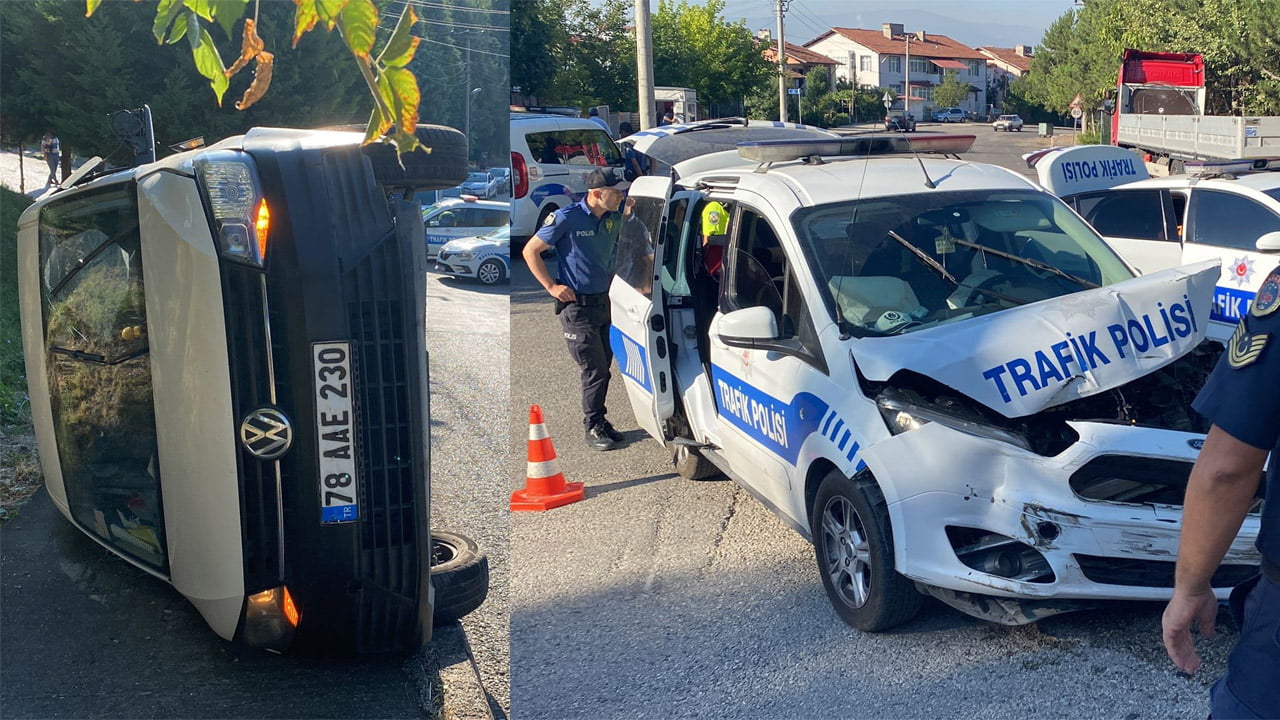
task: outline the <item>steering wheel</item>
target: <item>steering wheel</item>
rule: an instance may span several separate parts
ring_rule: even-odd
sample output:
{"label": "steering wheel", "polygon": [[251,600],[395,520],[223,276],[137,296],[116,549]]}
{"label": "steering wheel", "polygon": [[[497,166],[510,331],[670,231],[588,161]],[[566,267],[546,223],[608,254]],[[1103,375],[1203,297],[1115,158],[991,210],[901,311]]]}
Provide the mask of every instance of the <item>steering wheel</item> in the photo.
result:
{"label": "steering wheel", "polygon": [[984,291],[995,291],[995,287],[1005,281],[1006,277],[1001,271],[985,268],[973,272],[964,278],[954,293],[948,298],[949,304],[961,307],[986,304],[979,301],[979,297],[984,295],[993,301],[1001,299]]}

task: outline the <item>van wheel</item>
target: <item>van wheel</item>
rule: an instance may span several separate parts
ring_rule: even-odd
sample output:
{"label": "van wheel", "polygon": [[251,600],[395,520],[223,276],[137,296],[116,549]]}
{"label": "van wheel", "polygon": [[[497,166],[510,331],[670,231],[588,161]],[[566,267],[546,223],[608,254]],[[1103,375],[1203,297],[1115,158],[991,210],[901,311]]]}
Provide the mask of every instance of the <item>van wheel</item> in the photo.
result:
{"label": "van wheel", "polygon": [[676,444],[672,450],[672,458],[677,474],[687,480],[702,480],[721,476],[719,468],[693,448],[686,445]]}
{"label": "van wheel", "polygon": [[489,570],[487,556],[480,552],[476,543],[463,535],[440,531],[432,531],[431,581],[435,591],[433,623],[444,624],[456,621],[479,607],[487,596],[489,585]]}
{"label": "van wheel", "polygon": [[393,188],[411,187],[416,190],[435,190],[453,187],[465,180],[467,173],[467,142],[462,132],[450,127],[435,125],[418,125],[416,134],[420,142],[431,149],[430,153],[419,150],[397,158],[395,145],[387,143],[373,143],[362,148],[371,161],[375,177],[381,186]]}
{"label": "van wheel", "polygon": [[882,631],[908,621],[918,612],[922,599],[912,583],[895,570],[891,530],[884,497],[870,476],[864,473],[851,480],[838,471],[832,471],[821,482],[812,511],[810,522],[817,563],[828,597],[841,619],[854,628],[870,632]]}
{"label": "van wheel", "polygon": [[477,269],[476,274],[477,279],[484,285],[493,285],[503,280],[505,275],[504,269],[500,261],[493,259],[485,260]]}

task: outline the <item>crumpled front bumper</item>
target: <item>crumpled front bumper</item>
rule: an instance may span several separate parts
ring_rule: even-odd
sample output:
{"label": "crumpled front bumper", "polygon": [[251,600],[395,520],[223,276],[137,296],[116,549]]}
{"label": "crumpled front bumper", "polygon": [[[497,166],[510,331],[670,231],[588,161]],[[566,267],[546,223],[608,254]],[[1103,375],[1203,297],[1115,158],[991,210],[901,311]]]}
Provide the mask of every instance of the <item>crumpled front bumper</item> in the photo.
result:
{"label": "crumpled front bumper", "polygon": [[[1071,423],[1081,438],[1056,457],[1044,457],[1017,447],[932,423],[866,448],[864,458],[884,492],[892,524],[896,569],[921,584],[979,595],[1034,599],[1167,599],[1171,594],[1182,512],[1179,505],[1084,499],[1071,488],[1071,476],[1098,458],[1117,457],[1170,462],[1188,470],[1195,460],[1202,434],[1097,423]],[[1254,548],[1260,520],[1255,514],[1248,516],[1224,560],[1224,578],[1246,572],[1261,559]],[[1225,597],[1234,581],[1214,580],[1219,597]],[[997,547],[992,532],[1010,540]]]}

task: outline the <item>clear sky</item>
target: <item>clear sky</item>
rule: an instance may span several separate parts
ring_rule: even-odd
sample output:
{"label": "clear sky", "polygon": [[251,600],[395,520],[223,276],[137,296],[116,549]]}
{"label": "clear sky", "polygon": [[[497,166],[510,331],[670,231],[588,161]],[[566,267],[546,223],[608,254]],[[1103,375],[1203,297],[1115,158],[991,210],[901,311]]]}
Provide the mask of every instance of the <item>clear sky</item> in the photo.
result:
{"label": "clear sky", "polygon": [[[1058,18],[1076,6],[1071,0],[900,0],[893,2],[878,0],[792,0],[785,18],[786,38],[800,45],[832,27],[878,29],[886,22],[901,23],[907,32],[922,30],[948,36],[968,46],[1012,47],[1017,44],[1038,45],[1046,28]],[[730,21],[745,19],[752,30],[768,28],[776,32],[776,0],[726,0],[724,15]]]}

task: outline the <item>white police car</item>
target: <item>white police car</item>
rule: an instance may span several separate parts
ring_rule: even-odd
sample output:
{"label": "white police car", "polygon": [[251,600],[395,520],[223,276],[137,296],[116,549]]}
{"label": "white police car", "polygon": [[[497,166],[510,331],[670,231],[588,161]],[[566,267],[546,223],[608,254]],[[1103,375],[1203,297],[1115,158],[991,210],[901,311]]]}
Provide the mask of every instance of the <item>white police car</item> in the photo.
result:
{"label": "white police car", "polygon": [[1280,160],[1219,161],[1187,164],[1188,173],[1151,179],[1140,157],[1127,150],[1108,146],[1083,146],[1027,156],[1028,163],[1037,170],[1042,184],[1067,202],[1140,272],[1150,272],[1206,259],[1221,259],[1221,272],[1214,295],[1209,336],[1224,343],[1231,335],[1270,270],[1280,263]]}
{"label": "white police car", "polygon": [[457,238],[469,237],[488,232],[508,224],[510,215],[508,202],[481,200],[474,196],[465,194],[458,198],[445,200],[423,209],[428,258],[434,259],[445,243]]}
{"label": "white police car", "polygon": [[448,242],[441,248],[437,256],[437,269],[455,276],[473,278],[486,285],[493,285],[509,278],[510,250],[510,225],[505,225],[486,234],[473,237],[456,239]]}
{"label": "white police car", "polygon": [[[829,141],[762,141],[676,165],[678,179],[643,176],[630,187],[638,223],[627,223],[619,242],[619,272],[611,287],[613,347],[638,424],[672,451],[678,472],[689,479],[725,472],[815,545],[819,574],[842,619],[865,631],[885,629],[913,617],[924,591],[978,617],[1009,624],[1024,623],[1101,599],[1166,599],[1170,596],[1185,484],[1207,428],[1187,407],[1221,352],[1217,343],[1203,343],[1217,268],[1212,262],[1139,277],[1061,201],[1007,169],[924,154],[964,152],[973,136],[906,137],[884,134]],[[713,199],[732,212],[720,280],[700,270],[700,207]],[[1258,515],[1251,514],[1213,583],[1220,595],[1255,570]]]}

